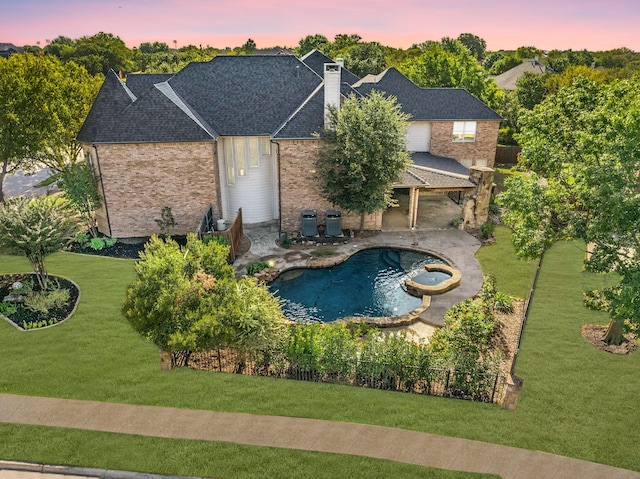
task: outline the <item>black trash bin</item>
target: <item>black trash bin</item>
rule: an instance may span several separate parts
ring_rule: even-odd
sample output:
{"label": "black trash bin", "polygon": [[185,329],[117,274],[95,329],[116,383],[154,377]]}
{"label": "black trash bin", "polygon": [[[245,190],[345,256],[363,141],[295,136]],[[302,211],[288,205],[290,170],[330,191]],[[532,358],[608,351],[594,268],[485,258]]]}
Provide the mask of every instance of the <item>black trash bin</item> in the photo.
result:
{"label": "black trash bin", "polygon": [[318,237],[317,222],[317,214],[316,210],[304,210],[302,213],[302,219],[301,236],[306,237]]}
{"label": "black trash bin", "polygon": [[341,213],[336,210],[328,210],[326,213],[326,226],[325,235],[328,237],[342,237],[343,235],[341,224]]}

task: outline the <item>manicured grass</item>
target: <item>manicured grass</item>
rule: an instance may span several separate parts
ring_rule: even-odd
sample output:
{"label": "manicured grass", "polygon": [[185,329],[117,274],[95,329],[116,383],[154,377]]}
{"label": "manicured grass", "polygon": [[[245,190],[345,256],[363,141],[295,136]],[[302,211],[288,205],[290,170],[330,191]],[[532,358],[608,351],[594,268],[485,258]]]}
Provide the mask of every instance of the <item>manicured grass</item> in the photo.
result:
{"label": "manicured grass", "polygon": [[[640,353],[623,358],[595,350],[579,336],[582,323],[607,323],[606,315],[582,308],[581,290],[602,286],[607,277],[582,272],[583,244],[559,243],[546,253],[516,371],[525,381],[517,411],[510,412],[493,405],[349,387],[183,370],[160,372],[156,349],[133,331],[119,313],[126,285],[134,277],[133,262],[61,253],[51,257],[49,271],[76,280],[83,295],[76,315],[60,326],[43,331],[21,332],[0,322],[0,386],[1,392],[73,398],[338,420],[390,426],[541,450],[640,471],[640,457],[636,452],[640,437],[640,419],[635,410]],[[40,436],[27,433],[30,426],[10,426],[24,437],[14,459],[39,460],[28,452],[39,450]],[[27,261],[3,255],[0,259],[0,273],[28,271]],[[494,265],[495,272],[511,277],[515,261],[505,257]],[[522,279],[519,296],[530,287],[532,266],[528,273],[522,272],[512,276]],[[91,452],[78,452],[77,463],[96,465]],[[273,462],[284,461],[290,452],[272,452]],[[506,285],[499,276],[498,289],[514,294]]]}
{"label": "manicured grass", "polygon": [[496,243],[484,246],[478,250],[476,256],[485,274],[493,274],[496,279],[498,290],[525,300],[528,296],[537,264],[537,261],[529,260],[521,260],[515,257],[515,250],[510,238],[510,229],[504,226],[496,226],[495,231]]}
{"label": "manicured grass", "polygon": [[[345,477],[359,479],[399,477],[406,478],[469,479],[496,478],[495,475],[466,473],[429,468],[390,461],[349,455],[318,453],[314,452],[201,441],[193,441],[47,427],[0,424],[0,435],[11,440],[0,442],[0,457],[44,463],[92,467],[173,475],[246,479],[294,477],[304,479]],[[29,450],[24,450],[24,443],[30,444]]]}

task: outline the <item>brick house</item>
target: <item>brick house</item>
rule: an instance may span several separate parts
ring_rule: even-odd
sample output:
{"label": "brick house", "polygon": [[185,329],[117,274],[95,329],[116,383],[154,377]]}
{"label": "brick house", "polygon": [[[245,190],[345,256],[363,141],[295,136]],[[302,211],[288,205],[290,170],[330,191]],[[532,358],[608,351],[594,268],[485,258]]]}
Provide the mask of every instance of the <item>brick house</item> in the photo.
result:
{"label": "brick house", "polygon": [[[322,131],[328,105],[338,105],[347,95],[366,95],[375,89],[394,96],[412,118],[406,143],[414,162],[397,186],[417,192],[432,188],[442,191],[474,192],[477,184],[469,179],[469,167],[492,168],[501,117],[464,89],[420,88],[392,67],[379,75],[360,79],[316,50],[301,58],[288,55],[219,56],[206,63],[192,63],[176,74],[131,74],[124,84],[114,72],[109,73],[78,136],[86,156],[98,175],[104,203],[99,215],[99,231],[118,238],[143,237],[160,232],[156,222],[163,207],[170,206],[177,224],[176,234],[195,230],[210,206],[216,217],[232,221],[241,207],[245,224],[279,220],[281,232],[299,232],[302,210],[316,209],[321,223],[325,211],[334,208],[323,197],[313,165],[322,142],[315,134]],[[373,214],[365,220],[367,229],[381,229],[382,214]],[[343,213],[343,228],[357,228],[359,216]]]}

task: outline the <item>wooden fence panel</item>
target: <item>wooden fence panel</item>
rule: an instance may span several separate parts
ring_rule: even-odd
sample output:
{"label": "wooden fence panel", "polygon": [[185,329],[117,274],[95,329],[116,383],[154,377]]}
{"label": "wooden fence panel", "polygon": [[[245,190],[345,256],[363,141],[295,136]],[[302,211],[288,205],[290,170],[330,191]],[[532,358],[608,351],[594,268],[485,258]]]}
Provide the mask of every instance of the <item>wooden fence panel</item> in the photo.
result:
{"label": "wooden fence panel", "polygon": [[517,146],[498,146],[496,150],[495,164],[508,164],[512,165],[517,164],[519,155],[521,151],[521,148]]}
{"label": "wooden fence panel", "polygon": [[225,238],[230,247],[229,260],[230,264],[234,262],[237,256],[241,241],[244,235],[243,226],[242,211],[241,207],[236,218],[231,227],[223,231],[214,231],[212,226],[216,223],[213,218],[212,208],[209,208],[202,221],[198,231],[198,234],[201,239],[204,236],[217,236]]}

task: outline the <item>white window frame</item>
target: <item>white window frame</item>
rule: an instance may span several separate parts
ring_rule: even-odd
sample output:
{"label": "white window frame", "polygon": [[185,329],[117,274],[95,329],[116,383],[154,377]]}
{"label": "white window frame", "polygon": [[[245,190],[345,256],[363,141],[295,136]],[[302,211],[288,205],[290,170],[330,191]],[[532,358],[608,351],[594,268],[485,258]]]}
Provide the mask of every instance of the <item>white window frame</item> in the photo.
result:
{"label": "white window frame", "polygon": [[476,138],[477,125],[477,121],[454,121],[453,123],[452,142],[474,142]]}
{"label": "white window frame", "polygon": [[250,136],[248,137],[228,137],[224,138],[223,143],[224,158],[226,170],[226,178],[228,186],[234,186],[236,183],[236,177],[245,177],[249,174],[248,170],[254,168],[259,168],[262,157],[271,157],[271,142],[269,137],[262,137]]}

